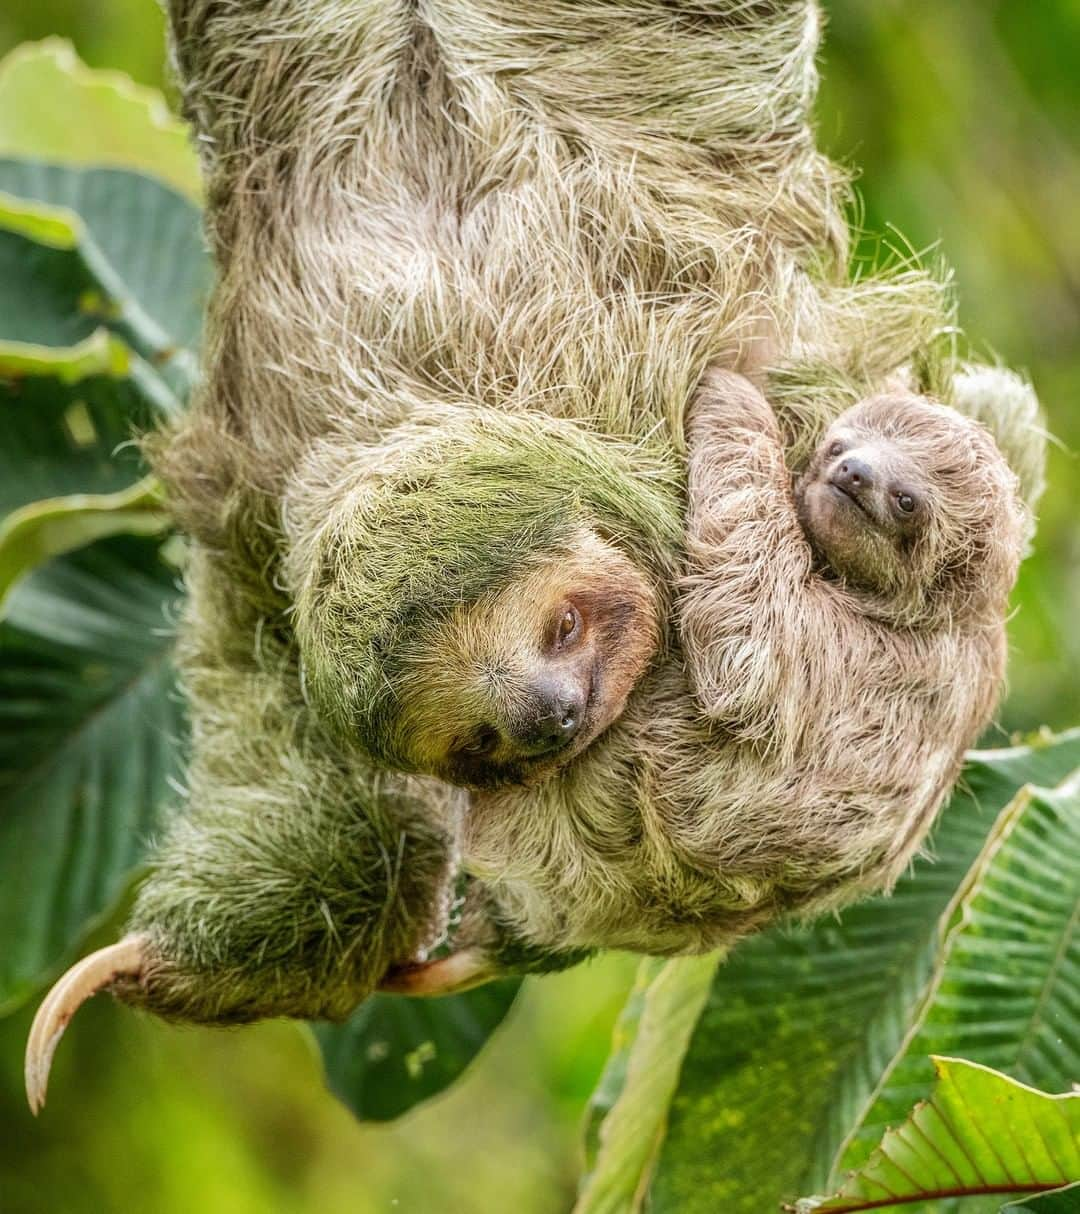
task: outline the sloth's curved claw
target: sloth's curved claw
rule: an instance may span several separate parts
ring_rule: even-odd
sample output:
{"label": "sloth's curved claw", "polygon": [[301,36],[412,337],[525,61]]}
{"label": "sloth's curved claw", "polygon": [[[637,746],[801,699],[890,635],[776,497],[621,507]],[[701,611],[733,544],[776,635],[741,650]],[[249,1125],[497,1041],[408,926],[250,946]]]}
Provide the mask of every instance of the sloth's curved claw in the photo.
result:
{"label": "sloth's curved claw", "polygon": [[485,983],[501,975],[494,961],[482,949],[466,949],[440,960],[393,968],[384,976],[377,990],[382,992],[418,996],[439,996],[460,993]]}
{"label": "sloth's curved claw", "polygon": [[81,1004],[121,976],[138,977],[142,972],[145,953],[145,939],[139,935],[129,935],[117,942],[94,952],[71,967],[52,987],[37,1012],[28,1037],[25,1058],[25,1087],[30,1110],[36,1115],[44,1105],[52,1058],[63,1032]]}

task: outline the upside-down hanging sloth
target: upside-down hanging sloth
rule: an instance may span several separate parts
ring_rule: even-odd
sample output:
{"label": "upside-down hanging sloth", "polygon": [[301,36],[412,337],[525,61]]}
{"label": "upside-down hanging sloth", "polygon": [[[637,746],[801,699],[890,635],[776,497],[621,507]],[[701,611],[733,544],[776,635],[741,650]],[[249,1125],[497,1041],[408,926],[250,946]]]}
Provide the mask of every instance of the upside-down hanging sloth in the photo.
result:
{"label": "upside-down hanging sloth", "polygon": [[[102,987],[168,1016],[218,1023],[275,1015],[341,1017],[378,985],[420,992],[452,989],[499,971],[556,968],[606,945],[667,954],[713,949],[790,911],[812,912],[888,886],[913,854],[994,703],[1004,664],[1004,610],[1041,482],[1042,445],[1032,392],[1010,373],[956,363],[942,283],[915,268],[849,281],[844,179],[815,149],[809,123],[819,16],[809,0],[507,3],[501,0],[169,0],[176,66],[207,169],[207,226],[220,275],[208,321],[203,381],[189,415],[147,444],[192,549],[179,657],[194,726],[187,798],[162,840],[124,941],[74,967],[45,1002],[27,1047],[30,1103],[41,1104],[52,1050],[79,1000]],[[422,964],[445,931],[460,866],[475,878],[448,959]]]}

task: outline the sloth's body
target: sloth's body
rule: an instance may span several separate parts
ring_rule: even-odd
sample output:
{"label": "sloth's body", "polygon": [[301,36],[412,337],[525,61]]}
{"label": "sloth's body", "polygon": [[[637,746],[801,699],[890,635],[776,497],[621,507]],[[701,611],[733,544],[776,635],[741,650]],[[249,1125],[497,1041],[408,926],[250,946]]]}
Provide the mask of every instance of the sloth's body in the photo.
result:
{"label": "sloth's body", "polygon": [[[440,932],[453,849],[464,842],[467,866],[494,884],[494,912],[533,964],[554,964],[564,950],[619,943],[656,951],[700,946],[798,904],[887,883],[916,844],[993,694],[972,669],[978,708],[938,698],[938,647],[925,661],[910,641],[911,702],[929,706],[918,742],[894,756],[874,729],[885,706],[862,683],[902,684],[867,661],[849,695],[822,685],[833,732],[769,735],[769,723],[806,712],[807,692],[789,676],[762,683],[746,744],[717,751],[684,670],[671,599],[683,559],[685,408],[709,363],[778,366],[768,380],[790,458],[803,461],[828,423],[906,363],[918,362],[925,383],[947,392],[954,368],[933,338],[947,322],[940,283],[919,271],[849,281],[841,176],[815,148],[808,119],[815,83],[817,8],[800,0],[706,6],[558,4],[523,10],[490,0],[438,3],[276,0],[256,8],[207,0],[172,0],[175,43],[187,106],[205,140],[210,228],[222,273],[210,317],[205,391],[155,454],[179,520],[198,543],[183,653],[197,731],[188,819],[205,846],[228,851],[263,805],[296,806],[295,831],[317,837],[308,800],[370,830],[370,901],[384,893],[393,930],[373,935],[346,915],[349,965],[334,970],[335,936],[320,934],[323,881],[314,845],[298,874],[269,867],[298,891],[285,917],[254,879],[264,974],[250,963],[249,932],[221,928],[237,891],[213,868],[204,882],[221,905],[207,930],[187,874],[204,872],[179,830],[136,906],[135,927],[152,935],[168,919],[160,952],[212,977],[198,1014],[342,1007]],[[590,563],[594,602],[615,604],[572,743],[545,753],[545,736],[564,718],[563,665],[510,652],[528,621],[564,615],[559,579]],[[812,789],[790,787],[794,763],[814,772],[816,743],[833,755],[845,736],[865,741],[851,763],[879,765],[892,810],[862,831],[863,799],[830,820]],[[467,785],[527,780],[534,791],[475,796],[467,808],[432,785],[367,780],[368,768],[426,772]],[[502,595],[525,606],[447,640],[456,607]],[[226,687],[262,685],[283,709],[269,727]],[[1003,376],[987,396],[989,416],[1032,406],[1015,381]],[[495,706],[505,766],[484,781],[487,713]],[[702,896],[729,905],[720,928],[696,931],[692,903]],[[691,843],[701,805],[714,840],[698,881]],[[948,753],[919,751],[937,710]],[[223,771],[230,747],[256,757],[239,779]],[[846,663],[844,631],[836,629],[820,662]],[[403,895],[386,874],[423,874]],[[549,593],[515,594],[540,573]],[[734,854],[741,857],[727,886],[716,875]],[[607,899],[612,882],[641,896]],[[1022,451],[1038,440],[1018,426]]]}
{"label": "sloth's body", "polygon": [[726,944],[782,914],[831,908],[890,885],[913,855],[959,769],[964,752],[989,720],[1004,670],[1006,600],[1021,552],[1024,518],[1013,475],[985,432],[952,411],[904,393],[884,394],[849,411],[831,428],[793,493],[776,422],[761,393],[735,374],[712,372],[691,411],[687,565],[678,605],[682,662],[669,660],[644,681],[617,724],[554,781],[475,795],[466,818],[465,855],[487,883],[496,919],[516,949],[619,947],[655,953],[697,952]]}
{"label": "sloth's body", "polygon": [[[849,634],[836,618],[783,605],[785,574],[810,573],[806,540],[752,584],[758,623],[734,687],[711,668],[712,639],[695,636],[693,594],[674,612],[688,502],[692,552],[712,485],[686,481],[686,407],[709,364],[761,369],[790,464],[800,467],[832,420],[908,364],[923,388],[988,421],[1033,497],[1042,469],[1031,391],[1005,372],[961,369],[939,336],[951,323],[942,282],[916,269],[850,280],[843,176],[816,150],[810,125],[819,15],[810,0],[512,4],[497,0],[169,0],[183,98],[205,154],[208,230],[221,273],[208,320],[203,384],[189,414],[149,445],[178,522],[194,541],[179,658],[194,721],[189,793],[134,909],[140,961],[124,994],[164,1013],[213,1022],[276,1014],[339,1016],[443,932],[459,847],[487,883],[502,937],[540,966],[603,943],[666,952],[708,947],[788,909],[832,903],[889,881],[916,845],[991,701],[1001,667],[1001,621],[928,635],[860,617]],[[595,626],[587,662],[560,645],[578,627],[564,600],[585,578]],[[768,501],[788,536],[797,525],[779,488],[781,445],[770,446]],[[739,566],[710,570],[716,609]],[[475,786],[528,781],[464,797],[445,781]],[[482,913],[462,939],[489,945]],[[483,605],[456,634],[457,607]],[[704,632],[732,623],[711,609]],[[713,704],[713,675],[730,690]]]}

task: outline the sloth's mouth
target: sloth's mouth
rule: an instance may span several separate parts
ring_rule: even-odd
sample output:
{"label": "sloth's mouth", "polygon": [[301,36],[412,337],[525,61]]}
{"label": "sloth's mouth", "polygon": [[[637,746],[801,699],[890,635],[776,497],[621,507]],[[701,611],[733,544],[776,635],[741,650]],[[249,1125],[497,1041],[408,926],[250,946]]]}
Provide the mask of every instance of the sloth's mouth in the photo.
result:
{"label": "sloth's mouth", "polygon": [[580,725],[573,737],[557,749],[533,755],[517,755],[501,762],[481,758],[471,761],[459,759],[450,777],[452,783],[476,790],[483,791],[505,786],[525,787],[552,768],[566,762],[591,742],[598,731],[597,725],[605,726],[608,722],[596,722],[594,708],[599,696],[601,678],[597,663],[588,672]]}
{"label": "sloth's mouth", "polygon": [[841,485],[831,480],[827,482],[829,488],[837,495],[843,498],[850,503],[867,517],[871,517],[864,503],[856,496]]}

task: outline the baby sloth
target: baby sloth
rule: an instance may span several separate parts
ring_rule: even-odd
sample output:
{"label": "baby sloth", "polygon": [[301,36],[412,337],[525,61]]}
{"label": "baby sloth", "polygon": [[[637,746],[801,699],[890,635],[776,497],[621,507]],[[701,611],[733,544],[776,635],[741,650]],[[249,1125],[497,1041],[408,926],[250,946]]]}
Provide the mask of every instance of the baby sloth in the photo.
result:
{"label": "baby sloth", "polygon": [[[950,408],[906,392],[873,396],[837,418],[793,487],[774,414],[760,392],[738,374],[709,371],[688,416],[689,472],[685,571],[680,582],[678,642],[636,685],[622,714],[579,763],[567,743],[561,778],[531,786],[503,786],[474,794],[465,818],[465,865],[483,881],[482,908],[475,907],[457,944],[469,955],[400,973],[396,988],[417,993],[484,978],[503,968],[552,968],[596,947],[620,947],[657,954],[693,953],[723,946],[781,914],[829,909],[891,885],[916,851],[959,771],[964,753],[990,719],[1004,670],[1006,605],[1022,550],[1027,520],[1015,477],[984,428]],[[460,710],[446,737],[485,737],[496,719],[466,671],[485,672],[487,660],[467,661],[467,638],[489,638],[497,614],[503,631],[523,623],[507,646],[541,654],[554,644],[557,665],[583,654],[571,684],[579,698],[615,667],[624,697],[627,646],[642,669],[642,637],[610,632],[585,578],[553,555],[547,568],[451,612],[425,649],[410,655],[415,675],[403,710],[412,724],[433,719],[449,688]],[[506,774],[495,751],[471,757],[467,782],[484,789]],[[446,773],[446,742],[432,748],[431,769]],[[533,603],[560,604],[539,619]],[[590,642],[590,612],[602,615]]]}

